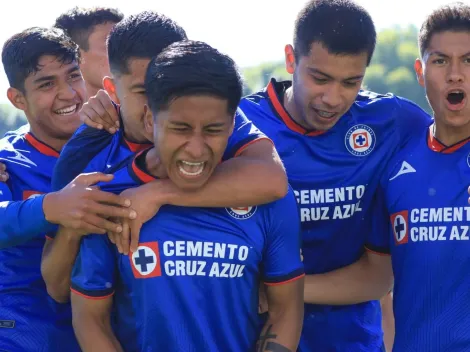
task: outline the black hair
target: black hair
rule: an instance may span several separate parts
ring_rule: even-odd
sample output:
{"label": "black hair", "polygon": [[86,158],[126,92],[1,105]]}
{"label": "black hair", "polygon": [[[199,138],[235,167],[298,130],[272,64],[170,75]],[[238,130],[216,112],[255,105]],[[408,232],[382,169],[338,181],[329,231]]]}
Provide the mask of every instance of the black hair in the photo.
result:
{"label": "black hair", "polygon": [[357,55],[366,52],[368,56],[367,64],[369,65],[376,45],[376,30],[372,19],[369,13],[361,6],[350,0],[313,0],[308,2],[298,15],[295,23],[294,42],[294,48],[296,60],[299,60],[301,56],[309,56],[312,43],[321,43],[331,54],[342,55]]}
{"label": "black hair", "polygon": [[418,39],[419,48],[421,56],[423,56],[430,42],[433,35],[444,31],[461,31],[470,32],[470,6],[461,2],[454,3],[442,6],[433,11],[425,20],[420,29]]}
{"label": "black hair", "polygon": [[93,33],[95,26],[110,23],[117,23],[122,20],[124,16],[118,9],[103,7],[84,8],[74,7],[74,8],[66,12],[58,17],[54,25],[55,27],[63,29],[82,50],[87,51],[89,50],[89,36]]}
{"label": "black hair", "polygon": [[114,74],[129,74],[129,60],[133,58],[146,58],[150,59],[161,53],[163,49],[175,42],[187,39],[186,32],[176,22],[161,14],[149,11],[145,11],[138,14],[130,16],[124,19],[119,23],[115,25],[108,38],[108,57],[111,70]]}
{"label": "black hair", "polygon": [[228,100],[228,114],[234,115],[242,95],[243,84],[240,73],[234,61],[228,56],[221,53],[204,42],[187,40],[175,43],[166,48],[158,57],[152,59],[146,72],[145,87],[149,106],[154,116],[160,111],[167,109],[173,100],[184,96],[199,95],[208,95]]}
{"label": "black hair", "polygon": [[32,27],[12,36],[4,44],[2,52],[2,60],[5,72],[9,82],[10,86],[24,92],[24,82],[29,75],[35,73],[40,70],[39,61],[42,56],[49,55],[56,57],[62,63],[69,64],[75,61],[79,64],[80,56],[78,46],[61,29],[55,28],[48,28]]}

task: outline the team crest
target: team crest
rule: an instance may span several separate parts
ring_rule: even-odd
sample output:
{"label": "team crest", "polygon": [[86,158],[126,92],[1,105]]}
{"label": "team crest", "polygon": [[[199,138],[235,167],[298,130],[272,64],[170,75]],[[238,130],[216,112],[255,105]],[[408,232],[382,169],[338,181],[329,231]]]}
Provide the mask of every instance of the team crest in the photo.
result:
{"label": "team crest", "polygon": [[352,155],[359,156],[366,156],[370,154],[373,150],[375,146],[376,142],[376,137],[374,131],[367,125],[360,124],[354,126],[350,128],[346,134],[345,139],[345,145],[347,149]]}
{"label": "team crest", "polygon": [[161,269],[159,251],[158,246],[158,242],[147,242],[145,243],[140,243],[136,251],[132,253],[129,257],[131,263],[131,267],[135,278],[141,278],[139,279],[161,276]]}
{"label": "team crest", "polygon": [[408,223],[408,211],[403,211],[392,214],[390,218],[391,223],[393,230],[396,246],[397,245],[408,243],[409,232]]}
{"label": "team crest", "polygon": [[249,218],[253,216],[258,208],[255,206],[248,206],[250,207],[225,208],[229,215],[236,219],[240,220],[244,220]]}

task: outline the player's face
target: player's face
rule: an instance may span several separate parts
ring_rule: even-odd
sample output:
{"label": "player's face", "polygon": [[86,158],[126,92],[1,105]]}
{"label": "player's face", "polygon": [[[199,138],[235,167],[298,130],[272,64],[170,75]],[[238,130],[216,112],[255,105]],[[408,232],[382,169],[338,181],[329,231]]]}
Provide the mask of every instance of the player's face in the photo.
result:
{"label": "player's face", "polygon": [[423,56],[423,62],[417,61],[415,66],[420,84],[425,87],[427,97],[433,110],[435,115],[436,123],[441,123],[451,128],[469,126],[470,124],[470,105],[469,101],[470,87],[470,32],[457,32],[445,31],[432,36],[428,47]]}
{"label": "player's face", "polygon": [[142,59],[131,59],[128,64],[129,72],[121,75],[115,79],[116,94],[119,102],[125,130],[127,135],[131,135],[135,142],[150,142],[145,136],[144,117],[144,107],[147,103],[147,98],[145,94],[145,75],[150,59]]}
{"label": "player's face", "polygon": [[102,87],[103,78],[110,75],[110,70],[108,60],[106,43],[106,39],[115,23],[106,23],[104,24],[96,25],[93,30],[88,39],[89,46],[88,51],[80,50],[82,58],[80,66],[84,79],[90,86],[98,88]]}
{"label": "player's face", "polygon": [[226,100],[208,96],[186,96],[174,100],[166,111],[162,111],[158,113],[154,127],[155,144],[159,152],[160,160],[164,166],[169,177],[179,189],[190,191],[200,189],[208,180],[214,169],[221,160],[227,144],[228,139],[233,129],[234,116],[228,113]]}
{"label": "player's face", "polygon": [[312,43],[310,55],[301,57],[294,65],[293,84],[293,96],[295,104],[295,113],[299,123],[309,130],[327,130],[333,127],[340,118],[353,104],[360,89],[367,65],[367,53],[356,55],[333,55],[319,43]]}
{"label": "player's face", "polygon": [[80,119],[78,113],[86,99],[86,92],[85,85],[77,62],[73,62],[68,64],[60,62],[55,56],[43,55],[38,62],[40,70],[35,73],[28,76],[24,82],[25,92],[23,102],[21,107],[24,111],[33,128],[37,128],[50,137],[60,139],[68,139],[80,125]]}

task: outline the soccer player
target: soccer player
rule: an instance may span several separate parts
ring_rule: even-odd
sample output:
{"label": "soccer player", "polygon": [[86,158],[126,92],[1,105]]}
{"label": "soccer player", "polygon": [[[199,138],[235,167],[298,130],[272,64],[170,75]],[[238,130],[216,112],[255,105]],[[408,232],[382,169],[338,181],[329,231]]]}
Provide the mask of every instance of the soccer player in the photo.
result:
{"label": "soccer player", "polygon": [[[144,85],[145,71],[152,57],[158,55],[166,46],[187,38],[184,30],[176,23],[164,15],[148,11],[125,18],[115,26],[108,39],[109,60],[113,78],[105,78],[105,88],[119,105],[120,118],[123,128],[113,135],[103,130],[82,126],[64,148],[54,172],[53,189],[60,189],[81,172],[106,172],[130,155],[149,146],[152,136],[145,129],[143,117],[147,99]],[[207,184],[195,192],[185,192],[174,185],[171,179],[156,180],[136,189],[126,191],[123,197],[130,200],[139,217],[133,222],[133,251],[137,246],[140,226],[154,215],[162,205],[221,207],[244,207],[270,202],[283,197],[287,191],[287,179],[281,162],[272,143],[241,114],[236,113],[235,124],[222,160]],[[70,274],[79,246],[79,236],[67,235],[68,230],[62,227],[54,240],[46,243],[43,260],[43,275],[53,298],[62,302],[68,301],[70,294]],[[129,253],[129,228],[124,221],[122,228],[125,236],[115,236],[120,252]],[[184,163],[180,166],[189,176],[197,172],[197,165]],[[116,111],[111,104],[110,110]],[[72,237],[75,241],[66,241]]]}
{"label": "soccer player", "polygon": [[[259,337],[259,351],[295,351],[299,340],[303,313],[303,270],[300,258],[299,218],[294,196],[291,190],[287,196],[273,203],[241,209],[163,206],[158,215],[144,225],[138,249],[128,257],[119,253],[106,237],[91,235],[83,240],[74,270],[72,300],[74,328],[83,350],[116,351],[152,350],[159,351],[253,351]],[[154,134],[154,146],[116,166],[114,182],[102,186],[115,192],[160,178],[169,177],[176,186],[186,192],[196,191],[206,184],[225,151],[242,91],[242,82],[234,61],[202,42],[183,41],[171,45],[149,64],[145,85],[149,107],[145,119],[146,131]],[[258,282],[260,275],[269,284],[268,291],[270,319],[260,337],[257,326]],[[110,320],[111,308],[114,304],[114,329]],[[188,174],[185,162],[192,165],[192,175]],[[131,332],[136,334],[134,339],[123,339]]]}
{"label": "soccer player", "polygon": [[[71,318],[64,307],[56,304],[48,297],[44,282],[41,277],[40,266],[41,254],[46,234],[60,224],[82,231],[98,230],[102,233],[110,229],[115,229],[116,225],[94,214],[98,213],[108,217],[124,213],[129,215],[130,209],[119,208],[117,213],[99,202],[115,205],[125,205],[121,199],[112,194],[88,188],[97,181],[109,181],[111,177],[103,175],[86,175],[76,179],[68,188],[49,194],[52,170],[62,147],[80,123],[78,112],[85,98],[85,86],[78,66],[79,60],[78,48],[61,29],[30,28],[11,37],[4,45],[2,53],[3,65],[10,84],[7,95],[11,103],[17,108],[23,110],[28,120],[28,125],[10,133],[0,141],[0,160],[7,165],[10,176],[7,183],[0,183],[0,349],[10,351],[77,351],[78,347],[72,329],[62,323]],[[103,221],[111,226],[102,228]]]}
{"label": "soccer player", "polygon": [[88,96],[94,96],[99,90],[103,88],[103,78],[110,75],[110,71],[108,61],[106,43],[106,39],[114,25],[123,19],[123,14],[117,9],[104,7],[82,8],[76,7],[60,15],[53,26],[63,29],[79,47],[81,58],[80,68],[86,84]]}
{"label": "soccer player", "polygon": [[[332,304],[331,296],[322,295],[323,286],[315,284],[316,276],[353,263],[363,254],[367,236],[372,227],[371,204],[381,176],[388,162],[412,134],[430,124],[431,118],[417,106],[406,100],[390,94],[384,95],[360,90],[365,71],[370,62],[375,47],[376,33],[371,16],[361,7],[350,0],[314,0],[308,2],[298,15],[295,25],[294,44],[285,46],[286,70],[293,75],[292,81],[278,82],[273,79],[264,90],[243,99],[239,107],[253,123],[273,141],[284,163],[289,181],[299,202],[303,239],[302,251],[306,273],[305,286],[305,321],[299,351],[380,351],[384,349],[379,301],[362,300],[350,295],[350,302]],[[382,296],[388,291],[382,288]],[[390,286],[390,277],[386,277]]]}

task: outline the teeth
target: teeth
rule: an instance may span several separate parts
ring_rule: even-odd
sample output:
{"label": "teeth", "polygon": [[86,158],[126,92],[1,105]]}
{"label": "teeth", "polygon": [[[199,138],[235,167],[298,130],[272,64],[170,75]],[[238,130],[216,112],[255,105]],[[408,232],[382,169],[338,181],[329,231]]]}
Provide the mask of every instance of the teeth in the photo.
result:
{"label": "teeth", "polygon": [[194,162],[180,161],[179,169],[181,173],[187,176],[199,176],[203,171],[205,166],[205,162]]}
{"label": "teeth", "polygon": [[74,113],[76,111],[77,105],[73,105],[62,109],[56,110],[55,113],[61,115],[68,115]]}
{"label": "teeth", "polygon": [[318,110],[317,110],[319,115],[322,117],[329,118],[333,117],[336,114],[333,112],[329,112]]}

